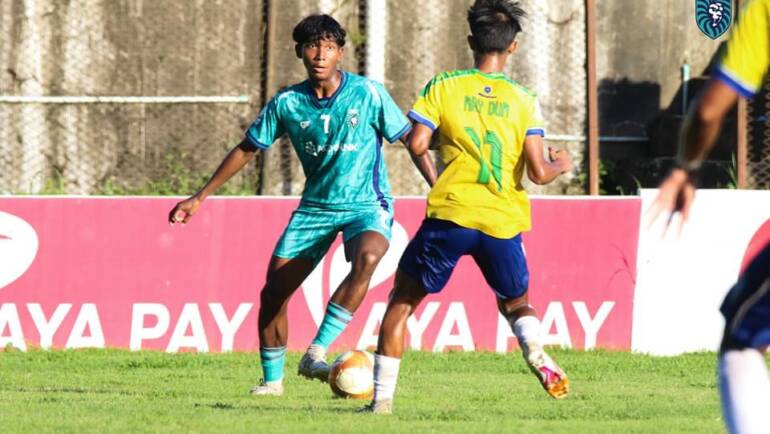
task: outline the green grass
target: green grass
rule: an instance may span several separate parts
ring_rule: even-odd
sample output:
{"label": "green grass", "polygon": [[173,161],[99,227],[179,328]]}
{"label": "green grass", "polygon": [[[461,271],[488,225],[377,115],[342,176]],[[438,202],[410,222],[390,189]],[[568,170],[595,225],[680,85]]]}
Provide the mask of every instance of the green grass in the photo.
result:
{"label": "green grass", "polygon": [[402,366],[394,416],[361,415],[354,412],[365,402],[333,399],[326,384],[304,380],[294,374],[300,355],[290,354],[287,361],[286,394],[282,397],[251,397],[247,392],[258,378],[256,354],[166,354],[162,353],[89,350],[85,351],[62,351],[0,352],[0,426],[3,432],[279,432],[420,433],[471,432],[582,433],[691,432],[706,433],[723,431],[715,383],[715,354],[708,353],[662,358],[616,352],[586,352],[556,351],[552,352],[571,377],[572,394],[563,401],[548,399],[517,353],[505,355],[489,353],[407,353]]}

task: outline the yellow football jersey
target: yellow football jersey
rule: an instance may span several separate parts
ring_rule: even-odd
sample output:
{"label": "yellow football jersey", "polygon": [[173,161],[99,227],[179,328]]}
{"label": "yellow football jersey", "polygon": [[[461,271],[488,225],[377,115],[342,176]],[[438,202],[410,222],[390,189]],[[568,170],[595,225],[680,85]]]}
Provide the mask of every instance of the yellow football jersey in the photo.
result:
{"label": "yellow football jersey", "polygon": [[726,51],[715,73],[716,78],[721,80],[731,86],[744,97],[751,97],[759,90],[770,65],[770,0],[753,0],[743,11],[737,24],[730,35]]}
{"label": "yellow football jersey", "polygon": [[536,95],[501,73],[487,74],[475,69],[444,72],[433,78],[424,88],[409,114],[410,118],[438,132],[440,158],[446,167],[428,195],[427,217],[451,221],[461,226],[476,229],[496,238],[510,238],[531,228],[529,200],[521,182],[525,166],[523,151],[525,136],[535,134],[544,135],[544,126]]}

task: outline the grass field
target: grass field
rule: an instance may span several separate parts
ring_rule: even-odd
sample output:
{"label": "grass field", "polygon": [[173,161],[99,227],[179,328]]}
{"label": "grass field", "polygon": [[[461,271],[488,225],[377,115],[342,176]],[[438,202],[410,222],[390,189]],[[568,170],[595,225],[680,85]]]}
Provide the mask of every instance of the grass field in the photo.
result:
{"label": "grass field", "polygon": [[282,397],[251,397],[247,392],[257,379],[256,354],[167,354],[161,353],[88,350],[84,351],[0,352],[0,432],[328,432],[340,433],[507,432],[580,433],[691,432],[706,433],[723,431],[715,383],[715,355],[710,353],[661,358],[615,352],[552,352],[571,377],[572,394],[562,402],[548,398],[520,358],[520,353],[501,355],[490,353],[408,353],[403,362],[394,416],[361,415],[354,412],[365,402],[333,399],[327,385],[302,379],[295,374],[299,354],[290,354],[287,361],[286,394]]}

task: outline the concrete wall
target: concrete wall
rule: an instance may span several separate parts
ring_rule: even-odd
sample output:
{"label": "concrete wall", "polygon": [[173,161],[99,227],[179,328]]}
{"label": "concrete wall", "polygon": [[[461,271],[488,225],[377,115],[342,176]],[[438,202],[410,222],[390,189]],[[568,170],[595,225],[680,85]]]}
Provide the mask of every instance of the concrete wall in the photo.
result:
{"label": "concrete wall", "polygon": [[[248,95],[259,102],[261,91],[260,47],[262,20],[262,0],[172,1],[157,2],[138,0],[85,0],[68,2],[49,0],[3,0],[0,5],[0,94],[33,96],[48,95],[149,95],[156,96],[203,95]],[[134,105],[19,105],[0,104],[0,191],[38,191],[54,178],[69,193],[87,193],[108,182],[129,186],[159,178],[176,176],[185,171],[210,171],[220,159],[224,149],[239,138],[243,127],[256,109],[248,106]]]}
{"label": "concrete wall", "polygon": [[[300,61],[295,56],[290,31],[301,17],[314,12],[332,13],[349,32],[344,69],[365,74],[366,36],[362,19],[371,0],[209,0],[152,2],[143,0],[5,0],[0,3],[0,95],[249,95],[251,105],[0,105],[0,191],[38,191],[53,179],[70,193],[93,193],[108,183],[130,186],[169,178],[189,180],[177,186],[182,195],[207,176],[258,113],[261,104],[281,88],[306,78]],[[720,41],[710,41],[695,27],[693,1],[634,2],[623,0],[597,1],[601,134],[608,135],[674,137],[677,119],[662,118],[665,109],[679,110],[680,66],[689,62],[694,77],[702,74]],[[550,134],[581,136],[585,134],[585,13],[583,0],[522,0],[527,13],[519,49],[506,70],[510,76],[539,94]],[[405,112],[429,78],[439,71],[471,67],[465,13],[472,0],[387,0],[380,22],[386,36],[384,82]],[[261,175],[262,194],[300,194],[305,179],[290,144],[284,138],[263,155],[263,163],[249,167],[241,182],[253,183]],[[401,144],[387,144],[385,150],[395,194],[422,194],[427,191]],[[673,140],[652,143],[602,143],[604,158],[643,158],[672,151]],[[570,150],[580,169],[549,188],[529,188],[536,193],[582,192],[584,141],[548,142]]]}

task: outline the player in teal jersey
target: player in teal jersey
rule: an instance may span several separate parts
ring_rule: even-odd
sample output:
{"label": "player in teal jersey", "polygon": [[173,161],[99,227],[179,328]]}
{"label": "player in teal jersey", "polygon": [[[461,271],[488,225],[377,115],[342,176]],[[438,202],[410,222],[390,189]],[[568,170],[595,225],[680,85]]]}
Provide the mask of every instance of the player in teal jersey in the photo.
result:
{"label": "player in teal jersey", "polygon": [[[299,207],[294,212],[274,251],[261,294],[259,317],[260,351],[264,380],[250,391],[256,395],[281,395],[288,326],[286,311],[291,296],[323,257],[340,231],[343,235],[346,258],[353,263],[351,272],[334,292],[316,336],[300,362],[298,373],[309,378],[327,379],[329,367],[325,359],[328,346],[342,333],[366,294],[372,274],[388,248],[393,218],[393,202],[382,152],[383,138],[391,142],[405,138],[412,126],[382,85],[366,78],[336,69],[343,56],[345,32],[335,20],[327,15],[312,15],[301,21],[294,29],[293,36],[297,56],[302,59],[309,78],[280,92],[272,98],[246,133],[243,141],[230,152],[210,180],[198,193],[176,205],[169,215],[169,221],[186,223],[199,207],[203,200],[246,164],[258,149],[266,149],[283,134],[288,134],[305,172],[306,182]],[[435,168],[429,158],[421,158],[417,164],[430,184],[435,178]]]}

